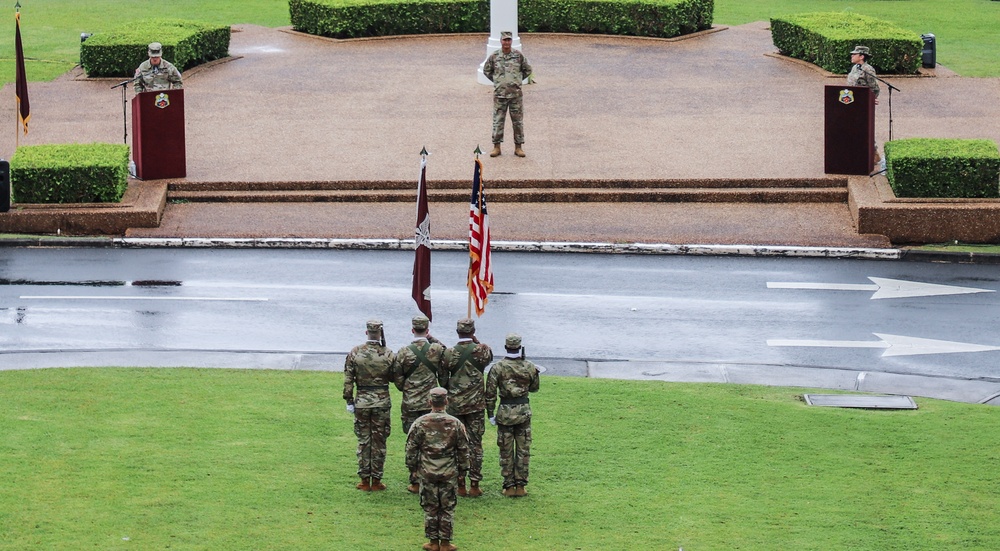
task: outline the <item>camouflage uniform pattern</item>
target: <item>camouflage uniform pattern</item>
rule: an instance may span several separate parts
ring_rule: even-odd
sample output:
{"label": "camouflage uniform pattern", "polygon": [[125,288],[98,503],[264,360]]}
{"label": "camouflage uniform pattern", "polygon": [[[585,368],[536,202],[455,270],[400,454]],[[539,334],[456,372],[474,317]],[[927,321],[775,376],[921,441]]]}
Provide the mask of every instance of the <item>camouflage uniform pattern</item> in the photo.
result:
{"label": "camouflage uniform pattern", "polygon": [[494,144],[503,143],[506,116],[509,110],[515,144],[524,144],[523,115],[523,94],[521,88],[522,82],[532,74],[532,68],[524,56],[520,51],[511,49],[510,53],[504,54],[502,50],[495,51],[484,64],[483,71],[484,75],[494,83],[494,104],[492,138]]}
{"label": "camouflage uniform pattern", "polygon": [[460,419],[467,430],[470,442],[470,458],[469,479],[477,482],[482,480],[483,450],[482,441],[485,430],[485,416],[486,396],[484,392],[484,370],[493,360],[493,352],[488,345],[464,339],[445,352],[443,363],[443,376],[442,386],[449,391],[448,413]]}
{"label": "camouflage uniform pattern", "polygon": [[[527,485],[529,476],[530,450],[532,438],[531,429],[531,409],[527,399],[529,393],[537,392],[539,388],[539,371],[533,363],[527,360],[507,357],[491,367],[486,383],[487,415],[491,418],[496,410],[497,439],[500,455],[500,467],[504,488]],[[499,409],[495,409],[497,396],[501,399]],[[524,403],[504,403],[511,401]]]}
{"label": "camouflage uniform pattern", "polygon": [[876,73],[873,67],[866,63],[861,64],[855,64],[848,75],[847,80],[848,86],[865,86],[871,88],[876,98],[879,97],[880,89],[876,77]]}
{"label": "camouflage uniform pattern", "polygon": [[134,84],[134,89],[136,93],[148,91],[168,90],[172,88],[177,89],[182,88],[182,79],[181,74],[175,66],[161,57],[159,67],[154,67],[149,60],[145,61],[137,68],[134,76],[139,77]]}
{"label": "camouflage uniform pattern", "polygon": [[[393,367],[393,381],[397,389],[402,392],[401,417],[404,433],[408,434],[416,419],[430,412],[428,400],[430,389],[439,386],[439,373],[442,369],[440,365],[446,348],[436,339],[428,339],[420,338],[398,351]],[[416,474],[410,471],[410,484],[417,484],[418,480]]]}
{"label": "camouflage uniform pattern", "polygon": [[420,481],[420,503],[425,515],[425,536],[430,540],[452,540],[454,511],[457,501],[457,479],[466,476],[469,466],[469,450],[468,437],[464,427],[458,419],[443,412],[434,412],[423,416],[415,421],[408,435],[405,448],[406,464],[410,471],[417,473]]}
{"label": "camouflage uniform pattern", "polygon": [[391,431],[391,401],[388,387],[395,355],[391,350],[375,341],[369,341],[364,344],[354,347],[348,355],[345,361],[343,398],[355,407],[354,431],[358,439],[357,455],[359,464],[358,476],[382,479],[386,454],[386,443]]}

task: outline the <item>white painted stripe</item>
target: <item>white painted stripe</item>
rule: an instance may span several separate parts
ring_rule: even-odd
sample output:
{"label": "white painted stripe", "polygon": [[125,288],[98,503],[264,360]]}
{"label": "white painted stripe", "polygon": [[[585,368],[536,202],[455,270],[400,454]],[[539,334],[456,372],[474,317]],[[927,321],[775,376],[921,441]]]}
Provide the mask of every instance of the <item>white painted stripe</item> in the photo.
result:
{"label": "white painted stripe", "polygon": [[165,301],[230,301],[253,302],[261,302],[268,301],[268,298],[242,298],[220,297],[152,297],[130,296],[62,296],[55,295],[51,296],[20,296],[19,298],[25,300],[117,300],[154,301],[158,300]]}
{"label": "white painted stripe", "polygon": [[821,290],[867,291],[878,291],[880,286],[871,284],[844,284],[822,283],[794,282],[767,282],[767,288],[774,289],[798,289]]}
{"label": "white painted stripe", "polygon": [[785,347],[828,347],[851,348],[889,348],[889,344],[883,341],[853,341],[821,340],[799,340],[777,339],[767,339],[768,346]]}

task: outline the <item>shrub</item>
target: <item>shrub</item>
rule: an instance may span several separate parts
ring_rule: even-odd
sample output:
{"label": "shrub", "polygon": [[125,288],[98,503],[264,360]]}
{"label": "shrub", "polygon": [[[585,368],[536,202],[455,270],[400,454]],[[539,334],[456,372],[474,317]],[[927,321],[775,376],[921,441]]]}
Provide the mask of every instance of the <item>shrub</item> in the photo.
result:
{"label": "shrub", "polygon": [[10,163],[13,198],[20,203],[62,203],[115,202],[120,201],[127,187],[128,174],[129,146],[122,144],[93,143],[22,146],[15,151]]}
{"label": "shrub", "polygon": [[135,22],[101,33],[96,33],[81,44],[81,64],[89,77],[131,77],[139,64],[148,59],[147,47],[150,42],[160,42],[163,46],[163,56],[182,71],[206,62],[228,56],[230,27],[179,20],[156,19]]}
{"label": "shrub", "polygon": [[912,74],[917,72],[921,63],[922,40],[917,33],[899,28],[888,22],[874,18],[850,13],[810,13],[771,18],[772,41],[781,54],[807,61],[834,73],[849,73],[851,64],[849,52],[858,44],[870,47],[872,54],[869,62],[878,73],[899,74]]}
{"label": "shrub", "polygon": [[890,184],[897,197],[972,198],[1000,198],[1000,154],[996,143],[991,140],[939,139],[907,139],[888,142],[885,146],[888,171],[887,176]]}
{"label": "shrub", "polygon": [[[441,1],[407,0],[396,2],[369,0],[363,3],[340,0],[288,0],[292,25],[297,31],[338,38],[435,33],[488,32],[491,5],[486,0],[461,0]],[[519,29],[528,32],[553,32],[594,33],[641,36],[670,37],[711,28],[714,4],[713,0],[633,0],[628,2],[596,0],[525,0],[519,4]]]}

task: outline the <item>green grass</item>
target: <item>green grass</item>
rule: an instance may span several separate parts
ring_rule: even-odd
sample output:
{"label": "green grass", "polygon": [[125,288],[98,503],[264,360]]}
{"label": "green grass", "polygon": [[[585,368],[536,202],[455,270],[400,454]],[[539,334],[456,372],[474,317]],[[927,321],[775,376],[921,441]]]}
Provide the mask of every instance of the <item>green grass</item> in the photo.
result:
{"label": "green grass", "polygon": [[[456,513],[456,543],[465,550],[562,550],[629,549],[742,550],[994,550],[1000,548],[998,454],[992,445],[1000,436],[1000,408],[920,399],[918,411],[895,412],[813,408],[802,404],[795,389],[716,385],[693,385],[546,377],[533,402],[535,416],[530,496],[515,501],[500,496],[494,429],[486,430],[484,498],[461,500]],[[111,368],[0,372],[0,550],[139,549],[418,549],[422,539],[422,515],[415,497],[406,493],[397,395],[386,472],[387,492],[366,494],[355,490],[355,437],[341,398],[340,373]]]}
{"label": "green grass", "polygon": [[[130,21],[155,17],[188,19],[219,24],[249,23],[272,27],[290,25],[287,0],[162,0],[153,4],[126,0],[23,0],[22,5],[22,32],[27,62],[26,69],[29,80],[40,81],[51,80],[71,69],[79,60],[79,38],[81,32],[100,32]],[[888,20],[903,28],[919,33],[935,33],[938,42],[937,61],[964,76],[1000,77],[1000,64],[996,63],[996,52],[1000,50],[1000,3],[987,0],[918,0],[896,1],[874,0],[754,0],[717,0],[715,4],[715,24],[737,25],[755,21],[768,21],[772,16],[823,11],[848,11]],[[13,53],[13,8],[9,13],[9,32],[0,33],[0,80],[6,83],[14,80]]]}

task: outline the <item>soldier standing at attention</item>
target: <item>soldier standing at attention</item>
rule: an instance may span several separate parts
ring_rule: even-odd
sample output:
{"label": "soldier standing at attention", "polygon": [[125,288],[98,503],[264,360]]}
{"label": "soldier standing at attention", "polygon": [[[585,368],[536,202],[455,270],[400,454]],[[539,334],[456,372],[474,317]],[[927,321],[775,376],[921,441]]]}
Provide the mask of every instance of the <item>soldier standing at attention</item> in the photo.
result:
{"label": "soldier standing at attention", "polygon": [[135,80],[134,89],[136,93],[148,91],[165,90],[173,88],[182,88],[182,78],[178,69],[172,64],[162,58],[162,45],[156,41],[148,45],[148,53],[149,59],[141,64],[135,71]]}
{"label": "soldier standing at attention", "polygon": [[[397,351],[392,377],[396,388],[402,392],[401,417],[404,433],[408,433],[414,421],[419,417],[431,411],[428,400],[430,390],[439,386],[439,372],[445,348],[438,340],[429,335],[429,319],[425,316],[419,315],[412,318],[412,332],[415,338],[413,342]],[[419,490],[417,474],[411,470],[408,491],[416,494]]]}
{"label": "soldier standing at attention", "polygon": [[521,145],[524,143],[523,119],[523,97],[521,87],[522,82],[532,74],[532,68],[522,53],[512,49],[512,32],[504,30],[501,34],[501,49],[490,54],[483,67],[483,74],[494,83],[494,105],[492,139],[494,147],[489,156],[494,157],[501,155],[501,144],[503,140],[506,117],[509,109],[515,144],[515,156],[526,157]]}
{"label": "soldier standing at attention", "polygon": [[444,385],[450,393],[448,412],[462,421],[468,434],[470,442],[470,466],[469,471],[470,487],[467,492],[465,477],[460,478],[458,482],[458,496],[477,497],[483,495],[479,486],[482,479],[482,462],[483,458],[482,439],[485,429],[485,415],[484,370],[493,360],[493,353],[488,345],[480,343],[476,337],[474,320],[466,318],[458,321],[457,330],[459,340],[456,345],[445,352],[443,363]]}
{"label": "soldier standing at attention", "polygon": [[347,403],[347,411],[354,414],[354,431],[358,439],[357,455],[358,459],[358,474],[362,481],[356,487],[363,491],[380,491],[386,488],[382,481],[386,450],[386,442],[391,430],[391,402],[388,386],[395,354],[385,346],[383,326],[381,320],[373,319],[366,322],[367,342],[353,348],[345,359],[343,396]]}
{"label": "soldier standing at attention", "polygon": [[438,386],[428,393],[431,412],[417,419],[408,434],[405,448],[406,464],[410,471],[418,473],[420,482],[420,503],[425,515],[425,535],[430,541],[422,546],[425,551],[454,551],[458,548],[450,543],[453,538],[453,516],[457,500],[456,495],[457,478],[464,477],[469,466],[468,451],[468,440],[464,426],[459,420],[444,412],[448,402],[448,391]]}
{"label": "soldier standing at attention", "polygon": [[[497,441],[499,449],[501,474],[503,478],[503,496],[518,497],[527,495],[525,488],[528,482],[531,439],[531,411],[528,394],[539,390],[539,371],[533,363],[525,359],[519,335],[511,333],[505,339],[506,357],[491,368],[486,384],[487,412],[491,423],[497,427]],[[494,407],[498,395],[501,403],[494,417]]]}

